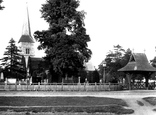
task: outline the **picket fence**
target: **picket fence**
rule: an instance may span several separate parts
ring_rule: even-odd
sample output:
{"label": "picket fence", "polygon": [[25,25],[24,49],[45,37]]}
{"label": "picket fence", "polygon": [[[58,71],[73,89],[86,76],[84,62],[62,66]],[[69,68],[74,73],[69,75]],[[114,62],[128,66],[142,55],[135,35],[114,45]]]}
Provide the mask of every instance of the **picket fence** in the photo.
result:
{"label": "picket fence", "polygon": [[121,90],[122,88],[122,84],[103,83],[42,83],[34,84],[36,83],[30,84],[9,84],[3,83],[5,84],[0,84],[0,90],[15,91],[114,91]]}

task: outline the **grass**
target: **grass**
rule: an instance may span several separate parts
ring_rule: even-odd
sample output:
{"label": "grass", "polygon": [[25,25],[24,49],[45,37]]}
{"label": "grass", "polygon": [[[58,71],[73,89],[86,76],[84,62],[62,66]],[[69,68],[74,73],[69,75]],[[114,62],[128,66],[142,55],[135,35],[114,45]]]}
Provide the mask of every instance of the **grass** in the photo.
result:
{"label": "grass", "polygon": [[[123,101],[124,100],[111,98],[97,97],[0,97],[0,111],[7,111],[24,112],[35,112],[33,113],[42,112],[82,112],[93,113],[100,112],[104,113],[109,112],[119,114],[130,114],[134,112],[133,110],[129,109],[125,109],[124,107],[128,105]],[[6,106],[7,107],[2,107],[2,106]],[[13,107],[8,107],[11,106]]]}
{"label": "grass", "polygon": [[143,104],[142,102],[137,100],[138,105],[143,106],[144,106],[144,102]]}
{"label": "grass", "polygon": [[100,105],[113,105],[111,104],[116,105],[127,106],[127,105],[123,100],[119,99],[110,98],[96,97],[0,97],[0,106],[37,106],[35,105],[40,106],[83,106]]}
{"label": "grass", "polygon": [[8,111],[21,112],[31,112],[35,113],[42,112],[53,112],[51,113],[59,112],[63,112],[68,113],[68,112],[72,113],[70,112],[75,113],[79,112],[82,113],[84,112],[89,113],[97,113],[95,112],[102,113],[108,113],[123,114],[130,114],[134,112],[133,110],[129,109],[124,109],[123,107],[115,105],[109,105],[111,106],[107,106],[93,107],[33,107],[17,108],[0,108],[0,111],[6,111],[10,110]]}
{"label": "grass", "polygon": [[[145,97],[147,98],[142,98],[149,103],[154,106],[156,105],[156,97]],[[153,109],[153,111],[156,111],[156,109]]]}
{"label": "grass", "polygon": [[145,97],[147,98],[142,98],[149,103],[154,106],[156,105],[156,97]]}

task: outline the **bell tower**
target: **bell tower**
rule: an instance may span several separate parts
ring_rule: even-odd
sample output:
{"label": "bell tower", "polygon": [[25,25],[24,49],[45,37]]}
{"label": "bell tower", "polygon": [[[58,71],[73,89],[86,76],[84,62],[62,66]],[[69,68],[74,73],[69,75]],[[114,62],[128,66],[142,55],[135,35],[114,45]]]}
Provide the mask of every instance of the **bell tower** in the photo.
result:
{"label": "bell tower", "polygon": [[26,68],[28,64],[28,58],[31,57],[35,56],[34,43],[35,43],[33,37],[31,35],[30,21],[29,18],[28,6],[26,2],[26,11],[24,15],[25,17],[24,16],[24,21],[22,30],[22,34],[20,38],[18,43],[20,43],[20,48],[22,52],[22,54],[25,58],[26,64]]}

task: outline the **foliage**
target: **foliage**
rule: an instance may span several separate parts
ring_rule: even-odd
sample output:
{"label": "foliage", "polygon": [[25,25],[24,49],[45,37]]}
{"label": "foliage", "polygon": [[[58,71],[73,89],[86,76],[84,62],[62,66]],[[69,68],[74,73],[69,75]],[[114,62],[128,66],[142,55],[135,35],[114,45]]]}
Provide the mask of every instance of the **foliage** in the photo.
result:
{"label": "foliage", "polygon": [[46,21],[49,25],[49,30],[37,31],[34,34],[35,39],[40,42],[40,44],[37,49],[44,49],[46,54],[45,59],[48,62],[50,69],[49,69],[52,74],[58,74],[58,75],[63,77],[67,76],[69,77],[74,76],[78,76],[79,69],[80,70],[84,68],[84,62],[87,62],[90,58],[92,53],[87,44],[90,40],[90,36],[86,34],[86,30],[84,26],[84,18],[85,12],[83,11],[77,11],[77,9],[79,5],[79,1],[77,0],[47,0],[45,4],[43,4],[41,10],[42,16]]}
{"label": "foliage", "polygon": [[2,0],[0,0],[0,10],[1,10],[5,7],[1,6],[1,3],[4,1]]}
{"label": "foliage", "polygon": [[[106,82],[116,82],[118,81],[123,77],[126,75],[122,72],[118,72],[118,68],[119,69],[125,66],[128,62],[131,54],[131,50],[129,49],[128,49],[125,51],[120,45],[116,45],[116,47],[115,45],[113,51],[110,50],[106,56],[105,60],[106,64],[105,70],[106,74]],[[104,69],[104,68],[100,63],[99,68],[99,72],[102,77]]]}
{"label": "foliage", "polygon": [[[150,61],[151,65],[156,68],[156,57],[155,57],[151,60]],[[156,79],[155,76],[156,76],[156,72],[155,72],[151,75],[151,79]]]}
{"label": "foliage", "polygon": [[153,58],[155,59],[150,60],[151,65],[154,67],[156,67],[156,57]]}
{"label": "foliage", "polygon": [[15,42],[13,38],[9,41],[9,47],[8,45],[5,52],[4,53],[4,57],[0,60],[2,61],[1,66],[5,67],[4,68],[4,72],[7,77],[12,77],[22,79],[20,78],[25,78],[26,72],[24,57],[23,58],[21,54],[20,56],[20,50],[18,48],[15,44]]}

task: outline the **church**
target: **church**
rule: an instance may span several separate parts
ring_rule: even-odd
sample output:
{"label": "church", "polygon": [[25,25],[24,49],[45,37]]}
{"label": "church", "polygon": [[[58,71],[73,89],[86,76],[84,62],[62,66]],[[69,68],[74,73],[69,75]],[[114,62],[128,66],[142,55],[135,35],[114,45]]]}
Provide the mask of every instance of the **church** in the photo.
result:
{"label": "church", "polygon": [[42,72],[46,70],[44,69],[49,69],[44,65],[44,61],[42,57],[35,57],[35,41],[32,36],[31,34],[31,30],[29,16],[28,5],[26,8],[26,15],[25,19],[26,18],[23,24],[22,33],[22,34],[18,42],[20,49],[22,52],[23,57],[24,55],[24,60],[26,65],[27,79],[30,79],[30,82],[37,83],[42,81],[40,80],[44,80],[43,79],[41,76]]}
{"label": "church", "polygon": [[[46,63],[42,57],[35,57],[35,41],[32,36],[31,33],[31,29],[29,17],[28,5],[26,8],[26,18],[24,23],[23,24],[22,34],[18,42],[20,49],[22,52],[23,57],[24,55],[24,59],[27,70],[27,79],[29,79],[31,83],[36,83],[40,82],[40,83],[44,82],[48,83],[57,82],[62,82],[62,78],[61,78],[54,73],[54,75],[50,75],[48,71],[49,68],[48,67],[46,64]],[[86,72],[91,71],[92,74],[95,70],[95,69],[92,64],[92,66],[93,67],[89,67],[91,66],[91,64],[85,64],[86,68]],[[85,76],[90,82],[94,80],[91,80],[89,79],[93,77],[89,77]],[[74,81],[73,78],[71,79],[72,83]],[[76,83],[78,80],[78,78],[76,78]],[[91,68],[94,68],[92,69],[88,69]],[[69,79],[66,80],[69,81]]]}

